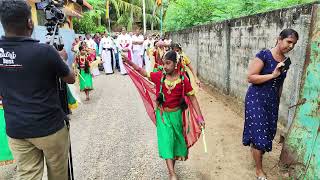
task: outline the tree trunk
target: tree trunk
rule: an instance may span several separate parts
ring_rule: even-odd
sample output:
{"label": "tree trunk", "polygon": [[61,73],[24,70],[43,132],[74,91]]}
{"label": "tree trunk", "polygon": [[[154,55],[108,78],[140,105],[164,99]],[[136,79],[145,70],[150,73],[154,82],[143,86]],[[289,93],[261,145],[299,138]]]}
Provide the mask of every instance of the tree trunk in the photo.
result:
{"label": "tree trunk", "polygon": [[[154,18],[156,10],[157,6],[155,4],[152,15]],[[152,20],[151,25],[151,31],[155,30],[154,29],[154,24]]]}
{"label": "tree trunk", "polygon": [[[134,20],[133,13],[133,6],[131,9],[131,13],[130,18],[131,24],[130,31],[134,30],[133,29]],[[132,3],[130,4],[133,4],[133,0],[129,1]]]}
{"label": "tree trunk", "polygon": [[101,26],[101,18],[102,20],[101,16],[98,16],[98,27]]}

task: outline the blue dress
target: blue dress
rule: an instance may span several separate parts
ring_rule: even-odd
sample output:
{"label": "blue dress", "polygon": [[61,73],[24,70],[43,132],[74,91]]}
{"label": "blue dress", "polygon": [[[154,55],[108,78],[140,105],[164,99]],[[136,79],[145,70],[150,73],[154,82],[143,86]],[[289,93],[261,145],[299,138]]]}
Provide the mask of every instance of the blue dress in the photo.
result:
{"label": "blue dress", "polygon": [[[270,152],[272,149],[272,141],[275,136],[277,128],[278,115],[280,98],[280,89],[286,77],[286,71],[277,78],[268,81],[262,84],[252,84],[248,89],[245,99],[245,119],[243,135],[243,145],[248,146],[253,145],[253,147],[259,150],[266,152]],[[264,66],[260,74],[263,75],[267,74],[271,74],[279,63],[274,59],[270,50],[266,49],[257,53],[256,57],[260,59],[264,62]]]}

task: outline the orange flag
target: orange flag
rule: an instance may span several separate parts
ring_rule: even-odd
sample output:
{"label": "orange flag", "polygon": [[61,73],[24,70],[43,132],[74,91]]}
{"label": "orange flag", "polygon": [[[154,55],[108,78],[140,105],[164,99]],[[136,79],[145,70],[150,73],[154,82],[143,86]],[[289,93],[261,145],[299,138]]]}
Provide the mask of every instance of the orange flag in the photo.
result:
{"label": "orange flag", "polygon": [[162,2],[162,0],[156,0],[156,2],[157,6],[161,6]]}

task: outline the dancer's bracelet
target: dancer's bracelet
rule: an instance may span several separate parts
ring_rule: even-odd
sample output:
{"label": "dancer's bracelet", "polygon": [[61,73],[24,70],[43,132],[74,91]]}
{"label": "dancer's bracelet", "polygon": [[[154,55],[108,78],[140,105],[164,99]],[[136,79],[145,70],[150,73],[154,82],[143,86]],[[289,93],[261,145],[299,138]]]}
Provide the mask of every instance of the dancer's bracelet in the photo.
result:
{"label": "dancer's bracelet", "polygon": [[197,116],[196,119],[198,123],[200,123],[204,122],[204,120],[203,116]]}

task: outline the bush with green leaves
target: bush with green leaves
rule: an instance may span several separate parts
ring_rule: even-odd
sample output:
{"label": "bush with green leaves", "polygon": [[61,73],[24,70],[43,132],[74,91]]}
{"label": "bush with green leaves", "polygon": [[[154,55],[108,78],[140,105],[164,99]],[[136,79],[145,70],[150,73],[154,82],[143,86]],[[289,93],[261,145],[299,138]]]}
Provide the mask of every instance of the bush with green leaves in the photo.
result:
{"label": "bush with green leaves", "polygon": [[171,0],[166,13],[164,25],[166,31],[173,31],[191,27],[196,25],[203,24],[210,22],[215,22],[238,17],[243,16],[264,12],[271,10],[278,9],[300,4],[313,2],[316,0]]}
{"label": "bush with green leaves", "polygon": [[[141,26],[143,21],[142,12],[143,12],[142,5],[143,0],[109,0],[110,4],[110,15],[111,26],[120,27],[127,27],[128,31],[132,31],[135,24],[136,25]],[[88,11],[84,13],[82,18],[73,20],[74,26],[74,30],[78,33],[101,31],[102,27],[108,27],[109,23],[106,17],[106,0],[87,0],[93,6],[93,10]],[[147,26],[151,29],[155,28],[159,28],[160,22],[160,12],[159,7],[156,6],[155,0],[145,0],[146,10],[146,18]],[[94,27],[99,27],[98,29]]]}

